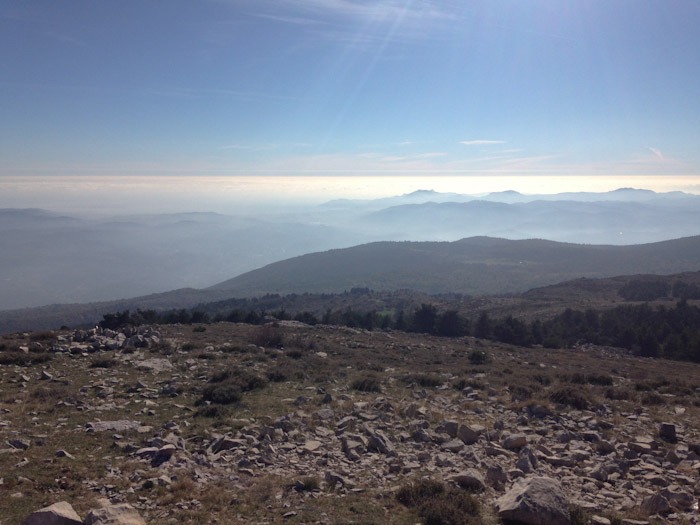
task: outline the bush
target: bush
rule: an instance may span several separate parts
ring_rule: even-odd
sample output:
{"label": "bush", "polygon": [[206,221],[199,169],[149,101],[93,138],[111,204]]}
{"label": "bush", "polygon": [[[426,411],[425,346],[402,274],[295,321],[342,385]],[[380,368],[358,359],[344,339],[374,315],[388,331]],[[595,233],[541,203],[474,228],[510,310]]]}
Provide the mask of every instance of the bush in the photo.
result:
{"label": "bush", "polygon": [[280,368],[276,368],[278,369],[273,369],[268,371],[266,375],[268,380],[275,383],[283,382],[287,380],[287,376],[285,372]]}
{"label": "bush", "polygon": [[406,376],[402,379],[406,384],[415,383],[425,388],[432,388],[437,387],[443,384],[443,380],[438,376],[434,375],[422,374],[411,374]]}
{"label": "bush", "polygon": [[307,476],[295,482],[292,488],[298,492],[309,492],[320,489],[320,482],[318,477],[314,476]]}
{"label": "bush", "polygon": [[198,333],[204,332],[206,331],[206,327],[201,325],[200,325],[193,327],[193,332],[200,332]]}
{"label": "bush", "polygon": [[208,402],[218,404],[232,404],[240,401],[243,393],[254,390],[264,388],[267,384],[267,380],[246,370],[240,369],[226,369],[216,374],[209,379],[209,384],[203,390],[201,398],[196,402],[197,406]]}
{"label": "bush", "polygon": [[425,525],[468,525],[481,523],[479,502],[471,495],[461,490],[453,488],[446,488],[444,484],[433,480],[420,480],[415,482],[403,485],[399,489],[396,496],[398,501],[408,507],[417,509],[419,515],[423,518]]}
{"label": "bush", "polygon": [[480,365],[489,363],[490,358],[488,354],[485,350],[473,349],[469,354],[468,358],[471,364],[476,365]]}
{"label": "bush", "polygon": [[282,330],[278,327],[269,325],[259,326],[254,335],[251,342],[260,347],[277,348],[284,348],[284,335]]}
{"label": "bush", "polygon": [[29,366],[46,363],[52,359],[52,354],[48,353],[43,353],[39,354],[35,353],[25,353],[21,351],[5,351],[0,354],[0,365],[6,365]]}
{"label": "bush", "polygon": [[585,392],[580,388],[564,387],[552,392],[549,397],[551,401],[555,403],[572,407],[580,410],[584,410],[588,408],[590,404]]}
{"label": "bush", "polygon": [[660,395],[655,392],[648,392],[643,394],[640,399],[642,406],[651,405],[662,405],[666,404],[666,400]]}
{"label": "bush", "polygon": [[118,363],[117,361],[111,358],[99,358],[92,361],[89,366],[91,368],[102,368],[106,369],[111,368],[117,365]]}
{"label": "bush", "polygon": [[202,396],[198,403],[201,404],[207,401],[217,404],[229,404],[238,402],[241,400],[242,394],[240,389],[237,385],[229,383],[207,385],[203,391]]}
{"label": "bush", "polygon": [[374,376],[364,376],[366,377],[355,379],[350,385],[353,390],[364,392],[368,392],[381,393],[381,387],[380,382],[378,378]]}

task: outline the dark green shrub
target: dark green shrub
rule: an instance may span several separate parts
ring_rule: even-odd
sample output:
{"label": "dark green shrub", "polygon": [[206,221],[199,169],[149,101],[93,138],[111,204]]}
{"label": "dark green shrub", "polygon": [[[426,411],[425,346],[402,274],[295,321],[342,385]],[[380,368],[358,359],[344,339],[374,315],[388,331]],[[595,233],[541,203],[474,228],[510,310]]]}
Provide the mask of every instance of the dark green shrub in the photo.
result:
{"label": "dark green shrub", "polygon": [[13,350],[0,353],[0,365],[6,365],[29,366],[46,363],[52,359],[53,355],[49,353],[25,353],[21,351],[11,351]]}
{"label": "dark green shrub", "polygon": [[461,391],[468,387],[477,390],[483,390],[487,387],[479,381],[462,378],[452,383],[452,387],[456,390]]}
{"label": "dark green shrub", "polygon": [[551,401],[555,403],[572,407],[583,411],[589,407],[590,403],[585,393],[581,388],[563,387],[551,393],[549,397]]}
{"label": "dark green shrub", "polygon": [[263,388],[268,384],[266,379],[243,369],[237,368],[223,370],[215,374],[209,379],[209,383],[203,390],[201,398],[197,402],[198,406],[207,402],[218,404],[230,404],[240,401],[243,393]]}
{"label": "dark green shrub", "polygon": [[246,392],[262,388],[266,386],[267,382],[265,379],[244,369],[238,368],[229,368],[221,371],[213,375],[209,380],[210,383],[228,383],[237,386],[241,392]]}
{"label": "dark green shrub", "polygon": [[380,382],[378,378],[374,376],[366,376],[361,378],[355,379],[350,385],[353,390],[364,392],[372,392],[377,393],[381,392],[381,387]]}
{"label": "dark green shrub", "polygon": [[242,393],[240,389],[237,385],[230,383],[221,383],[217,384],[211,384],[204,388],[201,399],[197,403],[201,404],[207,401],[217,404],[231,404],[241,401]]}
{"label": "dark green shrub", "polygon": [[471,495],[462,490],[447,487],[442,483],[431,480],[420,480],[400,486],[396,496],[398,501],[408,507],[416,509],[426,525],[475,525],[481,522],[480,517],[480,507],[476,499]]}
{"label": "dark green shrub", "polygon": [[268,380],[275,383],[283,382],[287,380],[287,376],[285,372],[280,368],[276,368],[278,369],[273,369],[268,371],[266,375]]}
{"label": "dark green shrub", "polygon": [[650,405],[662,405],[666,404],[666,400],[662,396],[655,392],[647,392],[641,396],[640,402],[643,406]]}
{"label": "dark green shrub", "polygon": [[318,477],[314,476],[308,476],[298,480],[294,483],[292,488],[298,492],[309,492],[320,489],[320,482]]}
{"label": "dark green shrub", "polygon": [[398,501],[404,505],[410,507],[415,507],[419,506],[428,500],[433,499],[441,495],[445,492],[444,484],[440,482],[432,480],[419,480],[401,486],[396,495]]}
{"label": "dark green shrub", "polygon": [[613,386],[613,378],[609,375],[599,374],[601,375],[591,375],[587,376],[587,382],[592,385],[605,386]]}
{"label": "dark green shrub", "polygon": [[488,354],[485,350],[475,349],[469,353],[468,358],[470,363],[474,365],[478,365],[487,364],[490,359]]}
{"label": "dark green shrub", "polygon": [[551,383],[551,378],[548,376],[543,375],[539,374],[536,374],[532,376],[533,380],[540,384],[544,386],[549,386]]}
{"label": "dark green shrub", "polygon": [[200,325],[193,327],[193,332],[197,332],[199,333],[204,332],[206,331],[206,327],[201,325]]}
{"label": "dark green shrub", "polygon": [[422,374],[410,374],[403,377],[402,381],[407,384],[415,383],[419,385],[424,388],[432,388],[437,387],[443,384],[443,380],[438,376],[434,375]]}
{"label": "dark green shrub", "polygon": [[115,359],[109,358],[99,358],[92,361],[89,366],[91,368],[103,368],[107,369],[115,366],[119,363]]}
{"label": "dark green shrub", "polygon": [[284,335],[282,330],[278,327],[270,325],[265,325],[257,328],[253,336],[252,341],[256,346],[272,348],[284,348]]}
{"label": "dark green shrub", "polygon": [[526,387],[517,385],[510,388],[511,399],[515,402],[525,401],[531,399],[532,393],[530,389]]}

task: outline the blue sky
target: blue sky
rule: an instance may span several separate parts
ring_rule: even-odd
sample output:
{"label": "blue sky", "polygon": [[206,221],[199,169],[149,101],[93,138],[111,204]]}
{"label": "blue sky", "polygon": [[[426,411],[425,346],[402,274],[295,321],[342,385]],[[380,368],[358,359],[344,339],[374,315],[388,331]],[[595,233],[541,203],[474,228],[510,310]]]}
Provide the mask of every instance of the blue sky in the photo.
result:
{"label": "blue sky", "polygon": [[170,0],[166,2],[73,0],[3,1],[0,6],[0,176],[133,175],[352,175],[591,176],[697,176],[700,182],[700,5],[697,0],[530,0],[437,1],[377,0]]}

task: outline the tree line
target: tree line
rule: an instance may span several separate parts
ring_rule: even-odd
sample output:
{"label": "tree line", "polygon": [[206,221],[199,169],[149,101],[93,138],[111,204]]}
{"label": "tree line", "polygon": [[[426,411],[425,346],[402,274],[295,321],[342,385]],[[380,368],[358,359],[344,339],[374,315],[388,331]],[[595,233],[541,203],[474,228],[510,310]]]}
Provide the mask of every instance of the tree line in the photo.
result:
{"label": "tree line", "polygon": [[100,327],[115,329],[124,325],[155,324],[204,324],[223,321],[253,324],[262,324],[278,320],[295,320],[311,325],[322,324],[339,325],[370,330],[386,330],[391,329],[450,337],[472,336],[525,347],[540,346],[548,348],[565,348],[584,343],[625,348],[643,356],[700,362],[700,308],[681,299],[672,307],[652,307],[648,304],[622,305],[605,311],[567,309],[551,319],[526,322],[513,316],[494,318],[484,311],[476,318],[469,318],[452,309],[441,311],[433,304],[425,303],[410,311],[359,311],[348,308],[341,310],[327,310],[322,316],[305,311],[292,314],[282,309],[274,311],[236,308],[224,313],[210,314],[204,311],[183,309],[160,312],[149,310],[127,311],[104,315]]}

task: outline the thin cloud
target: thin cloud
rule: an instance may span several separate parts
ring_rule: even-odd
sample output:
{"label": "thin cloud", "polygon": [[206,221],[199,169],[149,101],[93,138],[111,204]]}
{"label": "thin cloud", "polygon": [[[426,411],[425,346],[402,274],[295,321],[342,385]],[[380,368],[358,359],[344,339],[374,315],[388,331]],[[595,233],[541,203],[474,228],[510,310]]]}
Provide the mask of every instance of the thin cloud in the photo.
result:
{"label": "thin cloud", "polygon": [[429,0],[407,2],[402,0],[285,0],[265,1],[257,0],[255,7],[251,7],[251,11],[259,11],[253,15],[299,26],[317,26],[311,30],[316,36],[332,42],[345,45],[362,46],[384,45],[389,41],[424,39],[444,34],[446,28],[455,27],[458,14],[454,8],[449,9],[444,6]]}
{"label": "thin cloud", "polygon": [[294,25],[307,26],[314,26],[319,24],[320,22],[317,20],[305,17],[291,16],[278,15],[268,14],[255,14],[254,16],[278,22],[290,24]]}
{"label": "thin cloud", "polygon": [[467,146],[482,145],[486,145],[505,144],[507,141],[499,140],[476,139],[476,140],[459,141],[461,142],[459,143]]}
{"label": "thin cloud", "polygon": [[659,149],[651,147],[647,148],[660,160],[665,160],[665,158],[661,151]]}

